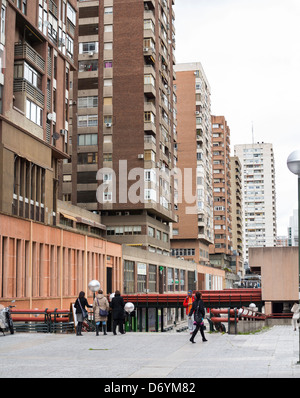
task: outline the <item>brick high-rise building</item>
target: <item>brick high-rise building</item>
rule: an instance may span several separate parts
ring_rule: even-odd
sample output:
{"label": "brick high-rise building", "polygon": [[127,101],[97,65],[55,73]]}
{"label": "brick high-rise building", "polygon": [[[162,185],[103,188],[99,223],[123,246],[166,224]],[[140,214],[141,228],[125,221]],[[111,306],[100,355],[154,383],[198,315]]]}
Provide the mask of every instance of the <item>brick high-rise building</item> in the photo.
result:
{"label": "brick high-rise building", "polygon": [[233,251],[232,262],[233,267],[235,263],[235,267],[236,273],[240,273],[240,275],[244,275],[244,269],[243,246],[243,214],[242,199],[243,195],[242,182],[242,168],[240,160],[237,156],[230,157],[231,165],[231,189],[232,211],[232,247]]}
{"label": "brick high-rise building", "polygon": [[[78,2],[79,12],[79,22],[78,71],[73,74],[72,110],[72,163],[64,164],[64,199],[91,211],[101,213],[103,224],[107,225],[107,238],[116,242],[139,246],[153,252],[170,254],[169,223],[175,221],[174,202],[174,187],[172,170],[176,162],[176,96],[173,90],[175,37],[174,24],[173,0],[105,0],[99,1]],[[130,175],[134,171],[140,172],[140,179]],[[96,171],[106,168],[101,175]]]}
{"label": "brick high-rise building", "polygon": [[49,0],[48,2],[35,0],[25,1],[1,0],[0,56],[1,60],[0,81],[0,212],[26,218],[48,224],[56,224],[57,202],[59,186],[59,166],[61,161],[67,158],[68,129],[69,77],[76,63],[76,55],[74,51],[74,43],[76,34],[77,0]]}
{"label": "brick high-rise building", "polygon": [[[173,225],[172,248],[172,254],[177,257],[182,257],[202,265],[209,263],[209,245],[213,243],[212,160],[210,102],[210,86],[200,63],[176,64],[176,93],[178,100],[178,161],[177,165],[182,177],[182,185],[178,173],[175,177],[178,191],[178,222]],[[188,181],[189,170],[192,178]]]}
{"label": "brick high-rise building", "polygon": [[216,266],[230,266],[232,251],[232,215],[231,182],[230,147],[230,129],[224,116],[212,116],[212,151],[213,173],[213,192],[214,232],[214,244],[210,246],[210,262]]}

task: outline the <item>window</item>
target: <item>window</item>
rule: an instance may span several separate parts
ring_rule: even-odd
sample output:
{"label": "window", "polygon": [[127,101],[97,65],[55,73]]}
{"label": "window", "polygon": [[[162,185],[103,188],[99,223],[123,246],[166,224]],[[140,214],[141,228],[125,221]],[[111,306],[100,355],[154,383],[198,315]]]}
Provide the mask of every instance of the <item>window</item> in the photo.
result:
{"label": "window", "polygon": [[144,112],[144,122],[151,122],[155,124],[155,115],[151,112],[147,111],[149,112]]}
{"label": "window", "polygon": [[113,7],[105,7],[104,10],[104,14],[107,15],[112,15],[113,13]]}
{"label": "window", "polygon": [[144,160],[148,160],[155,161],[155,152],[151,150],[147,150],[145,151],[144,152]]}
{"label": "window", "polygon": [[149,292],[151,293],[156,292],[156,288],[157,274],[157,266],[155,265],[149,264]]}
{"label": "window", "polygon": [[104,67],[105,69],[108,68],[112,68],[113,64],[112,61],[105,61],[104,63]]}
{"label": "window", "polygon": [[144,82],[145,86],[146,84],[150,84],[154,86],[155,86],[155,80],[152,74],[147,74],[149,75],[144,75]]}
{"label": "window", "polygon": [[135,293],[135,289],[134,278],[135,272],[134,274],[135,263],[132,261],[124,260],[124,292],[128,294],[133,293]]}
{"label": "window", "polygon": [[72,59],[73,59],[74,49],[74,42],[72,38],[67,34],[66,39],[66,45],[67,55]]}
{"label": "window", "polygon": [[79,72],[84,72],[97,71],[98,69],[98,60],[90,60],[88,61],[79,61]]}
{"label": "window", "polygon": [[90,127],[97,126],[98,124],[98,115],[81,115],[79,116],[78,117],[78,127]]}
{"label": "window", "polygon": [[112,79],[104,79],[104,84],[103,82],[104,86],[104,87],[108,87],[112,86]]}
{"label": "window", "polygon": [[105,42],[104,45],[104,50],[112,50],[112,42]]}
{"label": "window", "polygon": [[43,112],[42,108],[41,108],[33,102],[28,99],[26,99],[26,117],[37,125],[42,126],[42,118]]}
{"label": "window", "polygon": [[144,199],[147,200],[151,200],[156,201],[156,191],[153,189],[145,189],[144,192]]}
{"label": "window", "polygon": [[108,33],[113,31],[113,25],[104,25],[104,32]]}
{"label": "window", "polygon": [[112,124],[112,115],[105,115],[104,118],[104,123],[105,125],[110,124]]}
{"label": "window", "polygon": [[144,20],[144,29],[146,30],[148,29],[153,31],[154,33],[155,31],[155,26],[152,20],[150,19],[148,20]]}
{"label": "window", "polygon": [[86,42],[82,43],[79,43],[79,54],[83,54],[92,52],[97,53],[98,53],[98,42]]}
{"label": "window", "polygon": [[111,161],[112,161],[112,153],[104,153],[103,156],[103,160],[104,162]]}
{"label": "window", "polygon": [[98,97],[96,96],[92,96],[88,97],[79,97],[78,100],[78,107],[79,109],[86,108],[94,108],[98,106]]}
{"label": "window", "polygon": [[148,236],[153,237],[154,237],[154,228],[153,228],[149,226],[148,227]]}
{"label": "window", "polygon": [[82,146],[97,145],[98,139],[98,135],[96,134],[79,134],[78,137],[78,146]]}
{"label": "window", "polygon": [[4,42],[5,32],[5,21],[6,7],[3,5],[2,4],[1,11],[1,41]]}
{"label": "window", "polygon": [[[103,201],[106,202],[111,202],[112,200],[112,192],[104,192],[103,195]],[[115,234],[118,235],[123,235],[123,233],[120,233],[124,231],[120,231],[119,228],[116,228]]]}
{"label": "window", "polygon": [[76,12],[72,6],[68,3],[67,4],[67,17],[71,23],[75,26],[76,26]]}
{"label": "window", "polygon": [[77,160],[78,164],[97,164],[98,160],[98,154],[95,152],[90,152],[88,153],[78,153],[78,155]]}

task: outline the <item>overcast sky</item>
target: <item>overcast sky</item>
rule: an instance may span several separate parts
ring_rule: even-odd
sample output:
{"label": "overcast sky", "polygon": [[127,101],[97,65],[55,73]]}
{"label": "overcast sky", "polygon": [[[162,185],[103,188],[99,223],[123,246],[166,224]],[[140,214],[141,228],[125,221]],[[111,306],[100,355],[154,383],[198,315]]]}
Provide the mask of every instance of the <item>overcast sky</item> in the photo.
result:
{"label": "overcast sky", "polygon": [[277,203],[277,235],[287,235],[287,228],[292,211],[298,207],[297,192],[297,177],[290,172],[286,165],[287,158],[292,151],[300,148],[300,0],[175,0],[176,63],[197,62],[201,63],[211,87],[211,109],[213,115],[224,115],[231,130],[231,150],[233,155],[234,144],[252,143],[252,121],[254,133],[254,142],[273,143],[275,162]]}

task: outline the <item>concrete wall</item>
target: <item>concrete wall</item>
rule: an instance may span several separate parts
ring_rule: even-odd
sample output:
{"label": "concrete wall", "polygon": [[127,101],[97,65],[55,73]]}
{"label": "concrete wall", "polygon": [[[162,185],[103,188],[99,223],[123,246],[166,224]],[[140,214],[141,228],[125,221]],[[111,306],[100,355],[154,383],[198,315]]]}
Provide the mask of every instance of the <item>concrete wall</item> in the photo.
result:
{"label": "concrete wall", "polygon": [[299,281],[298,258],[298,247],[264,247],[262,248],[249,248],[249,263],[250,267],[261,267],[262,296],[262,300],[267,302],[276,301],[299,301],[299,296],[298,281]]}

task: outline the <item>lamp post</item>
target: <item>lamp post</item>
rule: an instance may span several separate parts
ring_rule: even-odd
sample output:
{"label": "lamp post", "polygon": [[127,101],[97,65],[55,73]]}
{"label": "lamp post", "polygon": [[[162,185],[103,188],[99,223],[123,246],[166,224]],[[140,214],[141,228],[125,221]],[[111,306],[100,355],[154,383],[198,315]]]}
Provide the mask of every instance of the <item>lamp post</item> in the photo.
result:
{"label": "lamp post", "polygon": [[[299,291],[300,281],[300,242],[299,238],[300,226],[300,150],[296,150],[290,154],[287,160],[287,165],[290,171],[294,174],[298,176],[298,266],[299,274],[298,289]],[[298,364],[300,364],[300,327],[299,329],[299,359],[297,363]],[[299,306],[300,304],[300,295],[299,297]]]}

